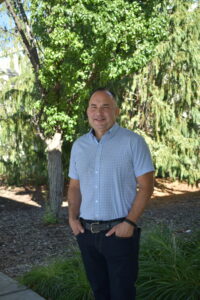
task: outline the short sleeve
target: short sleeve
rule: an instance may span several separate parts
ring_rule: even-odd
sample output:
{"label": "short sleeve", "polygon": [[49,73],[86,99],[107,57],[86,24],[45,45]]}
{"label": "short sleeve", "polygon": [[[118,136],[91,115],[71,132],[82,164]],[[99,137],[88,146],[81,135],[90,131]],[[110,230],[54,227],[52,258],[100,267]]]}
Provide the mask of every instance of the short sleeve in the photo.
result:
{"label": "short sleeve", "polygon": [[138,177],[146,173],[154,171],[154,168],[149,148],[144,139],[144,138],[138,135],[136,140],[132,145],[133,160],[134,170],[135,176]]}
{"label": "short sleeve", "polygon": [[71,150],[70,160],[69,171],[68,176],[72,179],[80,180],[79,179],[79,178],[76,165],[76,144],[74,143]]}

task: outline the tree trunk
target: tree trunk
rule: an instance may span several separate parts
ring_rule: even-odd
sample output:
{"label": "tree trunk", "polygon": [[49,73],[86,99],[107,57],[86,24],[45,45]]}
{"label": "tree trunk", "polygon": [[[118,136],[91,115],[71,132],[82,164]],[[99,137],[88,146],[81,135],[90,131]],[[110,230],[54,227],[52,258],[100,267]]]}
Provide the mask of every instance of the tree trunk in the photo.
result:
{"label": "tree trunk", "polygon": [[59,218],[59,214],[61,206],[63,199],[63,192],[64,180],[63,176],[62,157],[62,149],[61,151],[62,145],[62,134],[57,132],[56,132],[53,137],[52,139],[46,139],[48,158],[48,171],[49,193],[49,204],[50,214],[57,219]]}

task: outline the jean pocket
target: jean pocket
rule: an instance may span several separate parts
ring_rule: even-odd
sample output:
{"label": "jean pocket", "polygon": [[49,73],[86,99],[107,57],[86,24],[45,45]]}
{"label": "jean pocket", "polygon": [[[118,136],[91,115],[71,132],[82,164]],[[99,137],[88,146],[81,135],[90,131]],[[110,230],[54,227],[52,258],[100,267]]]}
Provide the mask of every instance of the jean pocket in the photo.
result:
{"label": "jean pocket", "polygon": [[134,239],[138,239],[136,238],[140,239],[141,229],[142,228],[139,227],[135,228],[135,229],[133,233],[130,237],[122,237],[118,236],[115,234],[112,235],[117,239],[123,239],[121,240],[125,239],[123,240]]}
{"label": "jean pocket", "polygon": [[77,238],[83,234],[80,232],[74,236],[76,237],[74,238]]}
{"label": "jean pocket", "polygon": [[117,236],[115,233],[114,236],[116,239],[127,240],[132,239],[134,235],[132,235],[129,237],[123,237]]}

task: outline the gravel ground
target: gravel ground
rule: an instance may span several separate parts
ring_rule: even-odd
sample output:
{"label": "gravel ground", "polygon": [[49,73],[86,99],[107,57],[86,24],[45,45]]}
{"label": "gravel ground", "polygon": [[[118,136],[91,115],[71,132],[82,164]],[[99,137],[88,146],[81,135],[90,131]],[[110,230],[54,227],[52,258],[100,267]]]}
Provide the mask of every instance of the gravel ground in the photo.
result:
{"label": "gravel ground", "polygon": [[[44,209],[41,204],[44,203],[41,190],[30,188],[10,188],[0,187],[0,271],[14,278],[21,275],[36,265],[45,265],[52,259],[59,256],[73,255],[74,247],[76,247],[76,242],[67,223],[67,211],[66,202],[62,208],[60,223],[55,225],[44,225],[42,221],[42,217],[44,213]],[[190,188],[185,184],[173,184],[169,182],[168,184],[159,183],[156,188],[153,200],[141,218],[139,224],[143,227],[163,223],[171,226],[176,232],[189,234],[195,230],[200,228],[200,219],[199,215],[200,209],[200,191],[196,188]]]}

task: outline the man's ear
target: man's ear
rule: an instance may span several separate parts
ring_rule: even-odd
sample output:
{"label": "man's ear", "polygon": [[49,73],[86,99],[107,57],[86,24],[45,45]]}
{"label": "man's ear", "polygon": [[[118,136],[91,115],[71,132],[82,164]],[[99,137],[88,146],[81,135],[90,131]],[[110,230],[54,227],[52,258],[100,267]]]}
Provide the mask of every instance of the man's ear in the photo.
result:
{"label": "man's ear", "polygon": [[87,107],[86,114],[88,118],[88,113],[89,107]]}
{"label": "man's ear", "polygon": [[116,115],[116,117],[118,117],[120,113],[120,111],[119,107],[116,107],[115,113]]}

